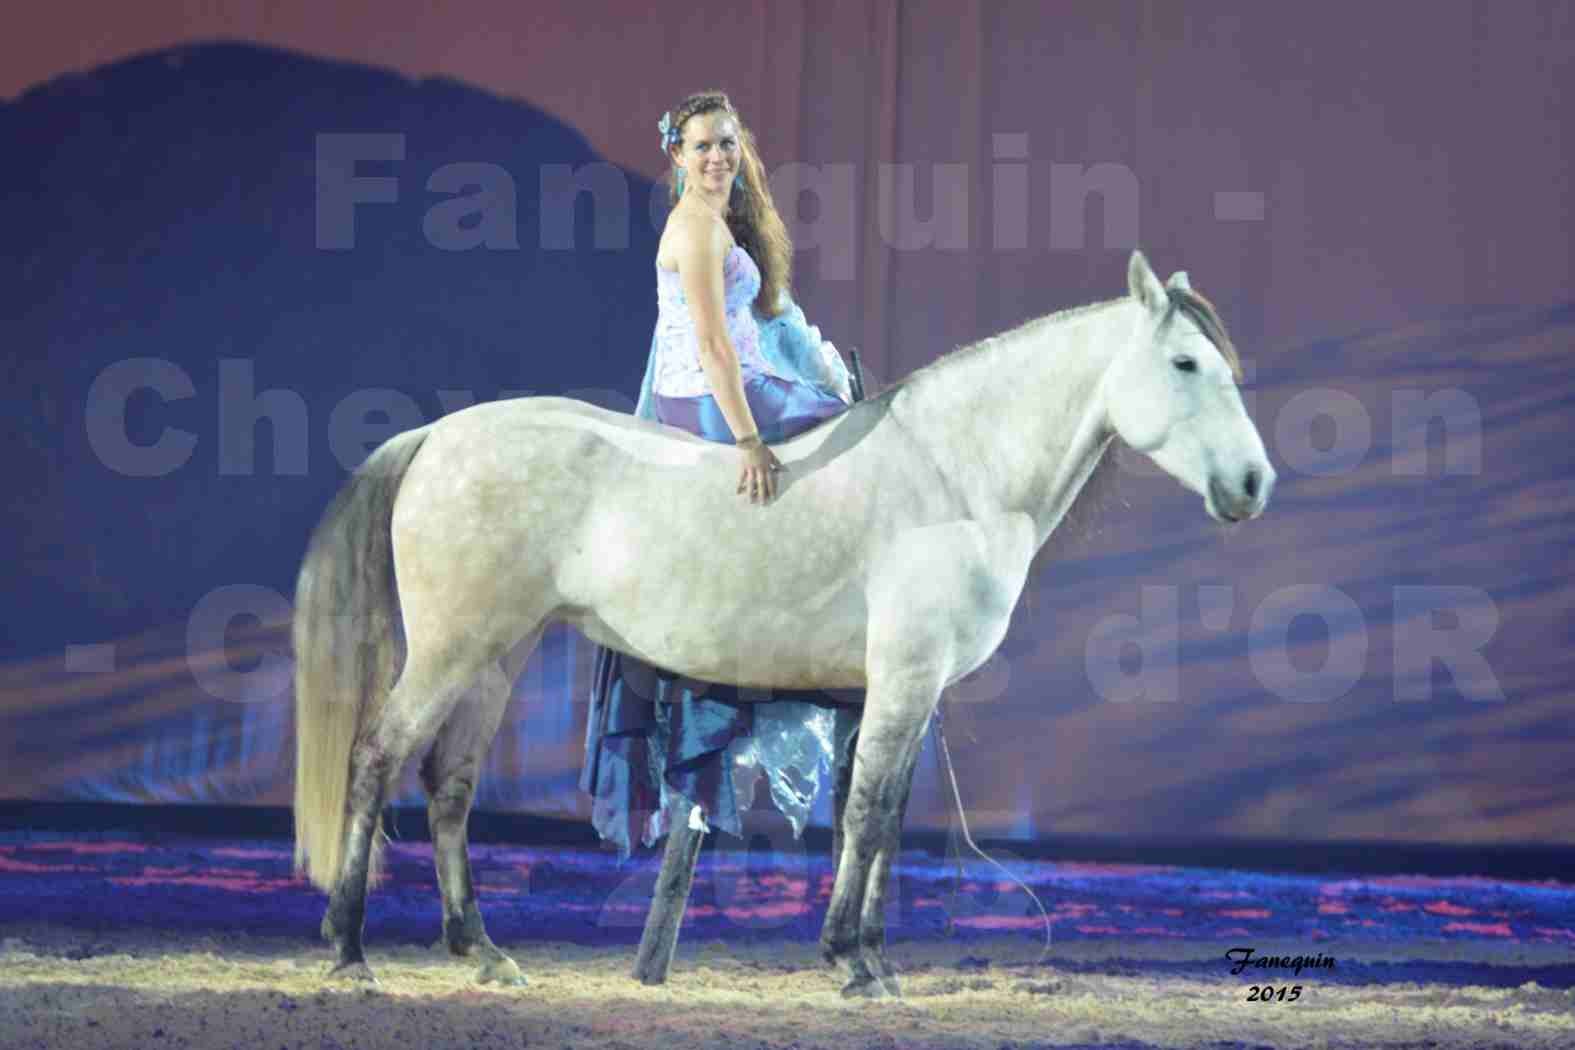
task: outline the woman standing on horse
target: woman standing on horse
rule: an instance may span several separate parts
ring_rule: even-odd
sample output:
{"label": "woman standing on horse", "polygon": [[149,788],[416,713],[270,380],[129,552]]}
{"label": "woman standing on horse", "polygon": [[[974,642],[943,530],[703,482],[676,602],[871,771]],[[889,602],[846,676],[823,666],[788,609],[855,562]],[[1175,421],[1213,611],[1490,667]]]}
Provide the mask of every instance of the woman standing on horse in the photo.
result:
{"label": "woman standing on horse", "polygon": [[[660,120],[661,144],[670,161],[670,211],[655,257],[658,318],[637,414],[738,449],[738,495],[764,509],[776,498],[781,465],[769,447],[844,411],[850,402],[848,373],[832,343],[823,341],[789,296],[792,243],[775,205],[752,136],[725,93],[707,92],[689,96]],[[834,726],[833,698],[822,692],[772,693],[768,706],[747,701],[736,687],[682,678],[613,650],[597,648],[582,788],[593,796],[593,822],[604,839],[615,841],[626,854],[637,839],[649,845],[664,834],[675,811],[701,826],[742,834],[740,811],[748,808],[757,769],[766,772],[777,807],[801,830],[840,737],[852,728],[848,718]],[[770,528],[770,515],[762,513],[758,528]]]}

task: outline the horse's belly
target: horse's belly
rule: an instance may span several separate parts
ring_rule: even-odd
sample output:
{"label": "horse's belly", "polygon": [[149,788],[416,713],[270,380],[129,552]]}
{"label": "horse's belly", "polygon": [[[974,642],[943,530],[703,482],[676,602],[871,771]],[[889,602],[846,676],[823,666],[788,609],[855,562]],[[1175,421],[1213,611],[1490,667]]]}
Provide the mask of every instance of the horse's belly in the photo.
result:
{"label": "horse's belly", "polygon": [[633,654],[657,666],[703,680],[775,688],[857,688],[863,686],[866,607],[855,537],[828,530],[819,513],[798,521],[788,514],[768,531],[729,502],[704,515],[668,495],[668,512],[659,514],[613,503],[586,518],[561,556],[556,575],[563,616],[597,642]]}
{"label": "horse's belly", "polygon": [[862,619],[823,608],[818,616],[806,616],[798,611],[774,611],[760,606],[750,611],[685,603],[666,612],[650,609],[622,611],[610,608],[584,611],[570,618],[592,641],[628,652],[656,666],[702,680],[744,686],[783,689],[864,687],[864,629]]}

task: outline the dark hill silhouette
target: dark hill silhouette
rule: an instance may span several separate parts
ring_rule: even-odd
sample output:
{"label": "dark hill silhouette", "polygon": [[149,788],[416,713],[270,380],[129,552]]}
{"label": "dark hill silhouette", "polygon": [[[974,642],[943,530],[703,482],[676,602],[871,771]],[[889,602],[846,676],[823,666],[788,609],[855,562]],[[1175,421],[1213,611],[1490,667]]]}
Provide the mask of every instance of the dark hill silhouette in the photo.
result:
{"label": "dark hill silhouette", "polygon": [[[330,412],[351,392],[388,387],[410,395],[425,421],[442,414],[438,390],[462,390],[483,401],[509,391],[570,392],[614,406],[637,393],[654,315],[649,180],[630,175],[623,250],[597,248],[589,195],[578,197],[572,248],[542,250],[539,173],[543,164],[582,166],[599,160],[577,132],[533,108],[442,79],[417,82],[387,72],[243,44],[220,43],[155,52],[39,86],[0,108],[0,147],[13,161],[0,169],[0,224],[7,242],[0,269],[8,428],[6,546],[24,574],[12,584],[5,643],[11,656],[36,654],[185,618],[201,596],[228,583],[262,584],[288,596],[308,531],[345,474],[330,447]],[[163,476],[128,476],[94,450],[88,434],[89,390],[107,366],[135,358],[161,358],[189,377],[195,394],[168,402],[144,390],[127,401],[125,432],[140,445],[175,427],[197,438],[188,462]],[[428,210],[452,195],[425,188],[432,173],[455,162],[500,165],[516,183],[518,250],[444,250],[422,232]],[[351,250],[318,248],[316,136],[335,133],[403,134],[404,160],[359,164],[356,176],[398,176],[398,202],[359,205]],[[291,390],[307,405],[308,430],[291,427],[288,444],[306,442],[307,464],[275,463],[271,423],[253,427],[254,455],[238,448],[221,474],[220,359],[247,361],[254,391]]]}

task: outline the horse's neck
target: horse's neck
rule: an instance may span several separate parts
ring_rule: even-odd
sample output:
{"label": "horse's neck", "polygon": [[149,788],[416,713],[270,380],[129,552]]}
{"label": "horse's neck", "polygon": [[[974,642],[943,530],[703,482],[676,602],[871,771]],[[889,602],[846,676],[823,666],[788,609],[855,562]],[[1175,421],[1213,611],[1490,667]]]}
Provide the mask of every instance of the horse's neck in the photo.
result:
{"label": "horse's neck", "polygon": [[1024,512],[1034,520],[1037,543],[1041,544],[1064,515],[1107,446],[1111,435],[1100,398],[1100,381],[1134,323],[1123,300],[1047,318],[1000,337],[977,352],[964,354],[915,379],[892,408],[926,450],[974,517]]}

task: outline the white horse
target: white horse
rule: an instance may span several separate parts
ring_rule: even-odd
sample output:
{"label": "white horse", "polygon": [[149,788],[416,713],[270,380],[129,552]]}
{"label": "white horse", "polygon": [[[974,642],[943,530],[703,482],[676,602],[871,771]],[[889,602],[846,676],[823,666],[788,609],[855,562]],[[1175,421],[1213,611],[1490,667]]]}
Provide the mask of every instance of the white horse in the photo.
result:
{"label": "white horse", "polygon": [[375,876],[379,812],[407,760],[421,748],[448,947],[481,958],[481,979],[523,983],[518,967],[485,934],[470,875],[464,831],[480,765],[500,721],[512,679],[550,621],[567,621],[595,641],[698,679],[768,689],[863,688],[866,696],[822,951],[851,970],[845,995],[899,994],[884,948],[883,904],[919,744],[943,689],[982,665],[1001,642],[1033,561],[1116,435],[1200,495],[1211,518],[1229,523],[1261,514],[1276,478],[1238,392],[1240,365],[1215,312],[1178,273],[1164,286],[1138,252],[1129,260],[1129,296],[1041,318],[949,355],[774,450],[786,468],[777,500],[754,506],[736,495],[736,450],[660,425],[564,398],[538,397],[480,404],[389,440],[353,475],[314,533],[298,582],[295,625],[297,730],[296,865],[331,896],[321,931],[338,952],[333,974],[371,980],[361,944],[368,879]]}

